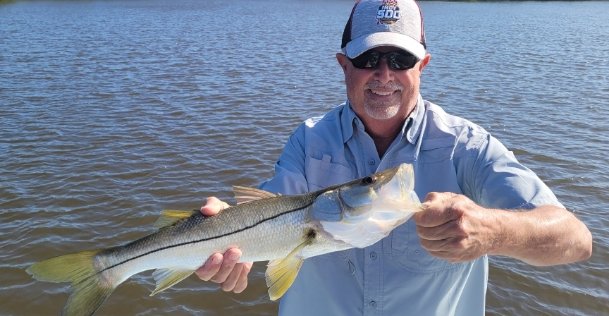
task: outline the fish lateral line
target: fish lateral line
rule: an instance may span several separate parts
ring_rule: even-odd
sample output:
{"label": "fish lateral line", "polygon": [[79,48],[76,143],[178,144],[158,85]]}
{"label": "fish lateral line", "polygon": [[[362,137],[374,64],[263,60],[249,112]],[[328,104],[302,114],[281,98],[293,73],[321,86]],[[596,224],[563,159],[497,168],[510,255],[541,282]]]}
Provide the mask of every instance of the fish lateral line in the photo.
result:
{"label": "fish lateral line", "polygon": [[[99,274],[131,261],[138,259],[157,252],[177,247],[194,244],[198,243],[217,239],[225,237],[242,232],[255,227],[263,223],[291,213],[296,212],[311,206],[313,204],[314,200],[306,205],[284,212],[275,215],[261,220],[253,224],[231,232],[226,233],[221,235],[184,242],[178,244],[170,245],[158,248],[124,260],[107,267],[99,271],[97,274]],[[123,246],[119,246],[116,248],[125,247]]]}

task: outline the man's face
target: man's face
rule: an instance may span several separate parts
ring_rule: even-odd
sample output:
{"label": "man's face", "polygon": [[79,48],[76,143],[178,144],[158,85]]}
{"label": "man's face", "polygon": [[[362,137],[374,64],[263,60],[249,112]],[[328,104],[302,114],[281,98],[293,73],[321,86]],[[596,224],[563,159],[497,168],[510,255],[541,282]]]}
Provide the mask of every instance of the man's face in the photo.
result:
{"label": "man's face", "polygon": [[[412,68],[407,70],[393,70],[389,68],[386,58],[382,58],[376,68],[362,69],[356,68],[345,55],[337,54],[338,61],[344,71],[348,98],[354,110],[365,123],[372,121],[383,121],[392,119],[401,121],[405,119],[415,107],[419,92],[420,76],[423,69],[429,61],[431,55],[427,55]],[[385,53],[400,50],[394,47],[376,47],[375,51]]]}

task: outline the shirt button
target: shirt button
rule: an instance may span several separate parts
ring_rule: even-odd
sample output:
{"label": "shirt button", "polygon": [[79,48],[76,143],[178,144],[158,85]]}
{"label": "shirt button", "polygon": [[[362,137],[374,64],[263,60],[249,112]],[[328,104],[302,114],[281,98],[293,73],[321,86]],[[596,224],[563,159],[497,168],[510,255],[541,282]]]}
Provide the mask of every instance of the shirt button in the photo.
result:
{"label": "shirt button", "polygon": [[369,254],[369,255],[372,260],[376,260],[377,258],[377,253],[373,251]]}
{"label": "shirt button", "polygon": [[377,302],[373,300],[369,302],[369,306],[373,308],[376,308],[377,303],[375,303]]}
{"label": "shirt button", "polygon": [[375,160],[372,159],[368,161],[368,164],[372,166],[373,164],[374,166],[376,162],[375,161]]}

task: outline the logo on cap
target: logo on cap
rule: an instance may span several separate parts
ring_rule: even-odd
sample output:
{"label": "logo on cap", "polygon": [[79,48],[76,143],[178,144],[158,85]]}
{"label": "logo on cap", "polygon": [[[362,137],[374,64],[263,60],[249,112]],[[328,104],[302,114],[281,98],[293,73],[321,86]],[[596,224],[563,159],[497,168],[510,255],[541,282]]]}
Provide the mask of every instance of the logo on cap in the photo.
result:
{"label": "logo on cap", "polygon": [[397,4],[397,0],[384,0],[379,7],[377,14],[377,19],[379,24],[392,24],[400,19],[400,10]]}

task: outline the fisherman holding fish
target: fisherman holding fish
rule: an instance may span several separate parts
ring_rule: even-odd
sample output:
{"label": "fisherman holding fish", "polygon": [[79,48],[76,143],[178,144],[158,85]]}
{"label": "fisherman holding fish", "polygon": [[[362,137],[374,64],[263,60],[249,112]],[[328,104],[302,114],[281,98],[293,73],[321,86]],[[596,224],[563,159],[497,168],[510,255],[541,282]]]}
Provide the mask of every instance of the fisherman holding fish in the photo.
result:
{"label": "fisherman holding fish", "polygon": [[441,107],[423,99],[419,92],[420,76],[432,57],[426,50],[422,19],[419,7],[413,0],[370,0],[356,2],[344,30],[341,51],[335,56],[345,75],[347,101],[321,117],[309,119],[299,126],[289,139],[275,167],[275,176],[263,183],[261,189],[234,187],[237,205],[231,206],[211,197],[200,211],[165,211],[157,222],[156,232],[123,245],[62,255],[32,264],[25,270],[37,280],[71,284],[71,293],[63,311],[67,316],[92,315],[121,283],[140,272],[151,270],[156,286],[151,295],[164,291],[195,273],[202,279],[220,283],[225,291],[242,292],[247,286],[247,279],[253,261],[269,261],[265,275],[271,300],[280,299],[280,315],[395,315],[405,313],[416,315],[484,315],[489,255],[509,256],[536,266],[563,264],[588,259],[592,250],[591,234],[585,225],[563,207],[549,188],[530,170],[521,165],[511,152],[485,130],[469,121],[446,113]]}
{"label": "fisherman holding fish", "polygon": [[[340,52],[335,55],[345,75],[347,101],[322,117],[309,119],[297,128],[288,141],[275,167],[275,176],[262,184],[261,189],[286,195],[301,194],[369,175],[405,163],[414,167],[415,192],[423,202],[421,209],[410,220],[394,229],[387,237],[370,246],[329,253],[305,260],[296,279],[280,302],[280,315],[395,315],[407,313],[414,315],[484,315],[489,255],[507,256],[538,266],[565,264],[590,258],[593,240],[587,227],[562,205],[551,191],[532,171],[521,165],[508,149],[481,127],[465,119],[448,114],[439,106],[423,99],[419,92],[420,76],[432,58],[426,49],[422,15],[419,6],[412,0],[356,1],[344,30]],[[196,273],[202,279],[220,283],[225,291],[242,292],[246,287],[251,264],[240,260],[241,249],[233,248],[225,252],[212,255]],[[228,205],[210,197],[200,211],[206,215],[215,215]],[[312,216],[321,221],[340,220],[340,213],[313,212]]]}

